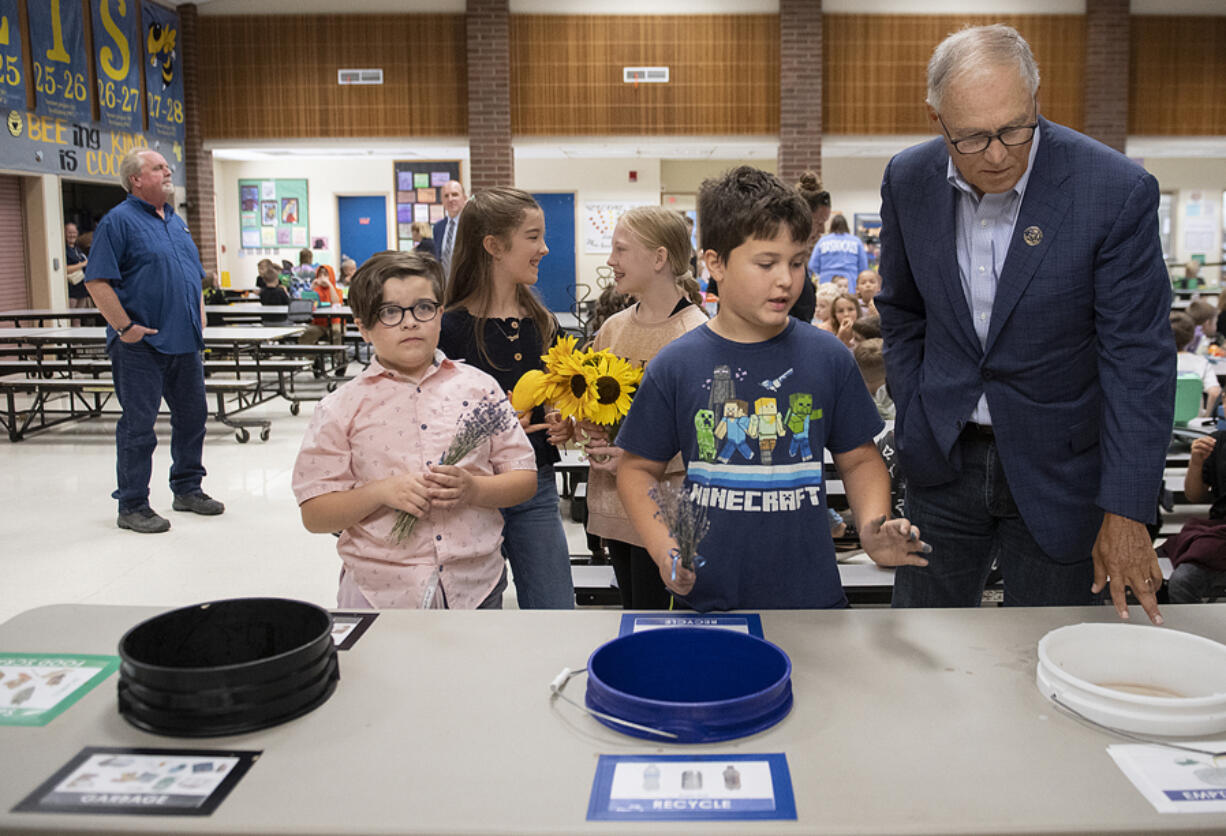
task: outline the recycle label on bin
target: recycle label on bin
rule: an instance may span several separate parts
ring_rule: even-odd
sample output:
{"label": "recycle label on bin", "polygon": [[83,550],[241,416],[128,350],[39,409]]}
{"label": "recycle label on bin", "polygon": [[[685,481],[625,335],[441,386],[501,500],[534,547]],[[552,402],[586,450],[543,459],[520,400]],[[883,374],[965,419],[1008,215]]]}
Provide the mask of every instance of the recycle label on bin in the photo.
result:
{"label": "recycle label on bin", "polygon": [[786,756],[782,753],[765,754],[699,755],[600,755],[594,780],[587,815],[587,820],[622,820],[658,821],[681,820],[795,820],[797,816]]}
{"label": "recycle label on bin", "polygon": [[42,726],[48,723],[118,669],[120,659],[116,656],[98,655],[28,653],[0,653],[0,725]]}
{"label": "recycle label on bin", "polygon": [[15,807],[13,812],[208,816],[214,811],[262,753],[257,751],[184,750],[103,747],[86,747]]}
{"label": "recycle label on bin", "polygon": [[693,613],[627,613],[622,616],[619,632],[619,636],[642,632],[646,630],[679,627],[725,629],[748,634],[760,638],[764,638],[761,616],[756,613],[701,614]]}

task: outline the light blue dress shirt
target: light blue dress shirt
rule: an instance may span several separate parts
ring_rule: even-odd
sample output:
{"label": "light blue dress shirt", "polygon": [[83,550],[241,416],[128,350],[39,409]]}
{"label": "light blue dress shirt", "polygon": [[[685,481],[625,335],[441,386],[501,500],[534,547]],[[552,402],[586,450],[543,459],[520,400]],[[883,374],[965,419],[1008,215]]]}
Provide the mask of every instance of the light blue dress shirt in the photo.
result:
{"label": "light blue dress shirt", "polygon": [[[947,169],[947,181],[959,191],[956,201],[955,228],[957,255],[961,284],[971,313],[973,326],[982,347],[986,344],[999,277],[1008,254],[1009,246],[1040,141],[1039,128],[1036,127],[1025,172],[1011,190],[1002,193],[977,195],[975,189],[964,179],[950,157]],[[992,421],[985,395],[981,395],[969,419],[977,424],[991,425]]]}

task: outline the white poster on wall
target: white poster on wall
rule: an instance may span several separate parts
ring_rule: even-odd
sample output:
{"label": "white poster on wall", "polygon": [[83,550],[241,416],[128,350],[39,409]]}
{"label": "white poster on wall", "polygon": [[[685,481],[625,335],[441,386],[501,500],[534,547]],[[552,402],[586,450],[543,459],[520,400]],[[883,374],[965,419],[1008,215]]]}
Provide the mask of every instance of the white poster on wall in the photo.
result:
{"label": "white poster on wall", "polygon": [[584,207],[584,254],[610,253],[612,249],[612,236],[618,218],[627,211],[638,206],[651,205],[644,202],[622,202],[607,201],[603,202],[585,202]]}
{"label": "white poster on wall", "polygon": [[1201,192],[1191,192],[1190,198],[1185,204],[1184,231],[1184,249],[1190,255],[1208,255],[1212,253],[1218,229],[1215,203],[1205,198]]}

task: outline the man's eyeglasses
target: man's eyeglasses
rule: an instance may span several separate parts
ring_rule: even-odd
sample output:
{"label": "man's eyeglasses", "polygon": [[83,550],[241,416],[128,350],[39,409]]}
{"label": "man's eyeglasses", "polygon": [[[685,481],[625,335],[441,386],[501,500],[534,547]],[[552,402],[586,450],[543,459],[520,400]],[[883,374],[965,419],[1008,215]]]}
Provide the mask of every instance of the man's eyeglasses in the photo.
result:
{"label": "man's eyeglasses", "polygon": [[964,155],[981,153],[989,147],[993,140],[999,140],[1003,146],[1012,147],[1023,145],[1031,141],[1037,126],[1037,104],[1036,107],[1036,121],[1028,125],[1009,127],[995,134],[979,134],[954,140],[939,113],[938,119],[946,136],[955,150]]}
{"label": "man's eyeglasses", "polygon": [[431,300],[421,300],[408,307],[391,304],[382,305],[377,312],[378,321],[386,326],[392,327],[400,325],[404,319],[406,312],[410,313],[417,322],[428,322],[433,320],[437,315],[441,307],[439,302]]}

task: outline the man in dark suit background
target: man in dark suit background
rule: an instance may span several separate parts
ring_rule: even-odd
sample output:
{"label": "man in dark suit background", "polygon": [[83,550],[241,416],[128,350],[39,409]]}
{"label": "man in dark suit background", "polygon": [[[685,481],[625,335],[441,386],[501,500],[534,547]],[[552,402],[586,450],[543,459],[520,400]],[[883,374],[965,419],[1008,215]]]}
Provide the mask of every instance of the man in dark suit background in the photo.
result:
{"label": "man in dark suit background", "polygon": [[995,559],[1004,577],[1006,605],[1087,605],[1108,583],[1118,614],[1127,619],[1125,588],[1130,586],[1153,622],[1161,623],[1155,595],[1163,580],[1145,525],[1155,513],[1172,421],[1175,357],[1168,320],[1170,288],[1158,238],[1156,181],[1138,165],[1096,141],[1039,117],[1037,66],[1026,42],[1010,26],[994,25],[955,32],[937,47],[928,66],[928,115],[941,137],[902,152],[888,165],[882,184],[882,293],[878,296],[889,386],[897,406],[896,441],[908,485],[908,516],[933,549],[928,568],[899,568],[894,586],[894,606],[975,606]]}
{"label": "man in dark suit background", "polygon": [[447,182],[440,193],[445,216],[433,225],[433,239],[437,257],[442,265],[445,280],[449,282],[451,258],[454,248],[456,226],[459,214],[467,201],[465,190],[460,182],[453,180]]}

